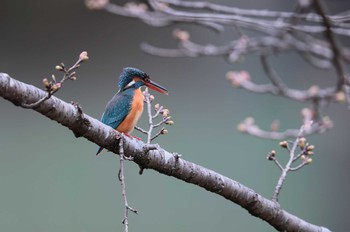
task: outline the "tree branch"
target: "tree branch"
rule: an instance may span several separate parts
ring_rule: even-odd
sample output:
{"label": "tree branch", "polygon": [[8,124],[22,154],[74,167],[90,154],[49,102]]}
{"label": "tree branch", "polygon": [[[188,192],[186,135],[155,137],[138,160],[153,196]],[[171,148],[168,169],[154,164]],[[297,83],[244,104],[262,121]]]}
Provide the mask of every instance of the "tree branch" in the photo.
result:
{"label": "tree branch", "polygon": [[[282,209],[277,203],[263,197],[252,190],[236,181],[231,179],[216,172],[185,160],[181,158],[177,154],[169,152],[155,145],[148,145],[135,139],[125,137],[124,146],[124,153],[125,157],[132,157],[133,161],[145,169],[152,169],[158,172],[184,181],[196,185],[221,196],[232,202],[237,204],[246,209],[249,213],[266,221],[275,228],[280,231],[312,231],[327,232],[331,230],[309,223],[295,216]],[[119,153],[119,144],[116,138],[120,133],[97,120],[83,113],[76,107],[53,96],[35,108],[34,110],[72,130],[76,135],[81,136],[117,154]],[[0,96],[4,98],[18,106],[35,102],[44,97],[47,93],[35,87],[13,79],[6,74],[0,72]]]}
{"label": "tree branch", "polygon": [[[312,120],[319,125],[308,132],[319,133],[327,130],[333,125],[320,123],[319,124],[323,106],[331,102],[347,102],[350,109],[350,81],[344,65],[350,64],[350,49],[336,42],[336,36],[350,37],[350,28],[348,12],[335,15],[327,15],[324,7],[320,0],[298,1],[293,12],[283,12],[264,10],[244,9],[201,1],[163,0],[149,0],[138,3],[129,2],[122,7],[109,0],[86,0],[87,7],[91,9],[103,9],[117,15],[138,18],[152,26],[166,26],[180,22],[191,24],[222,26],[223,30],[234,28],[239,36],[222,45],[210,44],[201,44],[191,40],[189,32],[175,29],[173,34],[177,42],[177,48],[170,49],[157,47],[143,42],[140,48],[145,52],[155,56],[179,58],[183,57],[222,56],[232,63],[239,61],[246,55],[253,53],[259,53],[264,71],[272,84],[257,84],[248,78],[242,78],[238,75],[228,75],[234,85],[256,93],[267,93],[291,99],[297,101],[310,103],[314,114]],[[307,90],[289,88],[267,60],[270,56],[295,50],[309,64],[321,69],[329,69],[334,67],[337,73],[338,79],[336,85],[321,88],[314,84]],[[281,139],[290,136],[296,137],[298,130],[288,130],[284,132],[267,132],[255,127],[250,128],[255,130],[250,134],[266,138],[277,138]],[[257,32],[246,36],[245,31]],[[153,21],[161,23],[154,25]],[[113,11],[114,8],[119,10]]]}

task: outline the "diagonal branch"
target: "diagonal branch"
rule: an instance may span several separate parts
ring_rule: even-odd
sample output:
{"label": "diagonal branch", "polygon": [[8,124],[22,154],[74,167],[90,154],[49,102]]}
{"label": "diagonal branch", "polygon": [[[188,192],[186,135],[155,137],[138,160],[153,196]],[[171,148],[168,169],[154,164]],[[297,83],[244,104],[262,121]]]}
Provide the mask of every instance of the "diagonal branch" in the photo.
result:
{"label": "diagonal branch", "polygon": [[319,14],[323,21],[323,23],[326,29],[324,33],[329,42],[331,47],[333,51],[333,62],[338,76],[337,91],[342,90],[343,87],[345,83],[346,77],[346,76],[341,60],[341,56],[340,49],[338,46],[332,31],[332,23],[328,16],[326,16],[326,13],[322,4],[320,0],[314,0],[315,9],[318,14]]}
{"label": "diagonal branch", "polygon": [[[176,154],[170,153],[160,147],[149,145],[137,140],[125,137],[124,146],[124,153],[125,157],[132,157],[133,161],[144,168],[156,170],[158,172],[196,185],[221,196],[232,202],[237,204],[244,208],[251,214],[264,220],[279,231],[312,231],[327,232],[331,230],[309,223],[300,218],[291,214],[284,210],[276,203],[263,197],[249,188],[243,185],[238,182],[209,169],[183,159]],[[115,137],[120,133],[89,116],[80,112],[76,107],[53,96],[38,106],[34,110],[72,130],[76,134],[82,136],[91,141],[117,154],[119,150],[118,142]],[[6,74],[0,72],[0,96],[4,98],[18,106],[24,103],[35,102],[45,96],[45,92],[35,87],[13,79]]]}

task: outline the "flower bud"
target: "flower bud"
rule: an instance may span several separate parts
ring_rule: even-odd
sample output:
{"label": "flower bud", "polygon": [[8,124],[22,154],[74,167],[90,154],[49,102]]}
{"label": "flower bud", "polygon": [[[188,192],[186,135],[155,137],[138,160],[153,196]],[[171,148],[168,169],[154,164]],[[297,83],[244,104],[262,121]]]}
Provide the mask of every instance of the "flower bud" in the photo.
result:
{"label": "flower bud", "polygon": [[312,151],[308,151],[305,153],[309,156],[313,155],[315,153]]}
{"label": "flower bud", "polygon": [[81,52],[81,54],[79,55],[79,59],[82,61],[87,61],[89,59],[88,54],[86,51],[85,51]]}
{"label": "flower bud", "polygon": [[306,157],[305,155],[301,155],[302,162],[303,160],[305,162],[307,158]]}
{"label": "flower bud", "polygon": [[298,144],[301,150],[302,149],[303,150],[305,146],[306,140],[303,136],[301,139],[300,137]]}
{"label": "flower bud", "polygon": [[158,103],[156,104],[155,104],[154,108],[156,111],[160,108],[160,104]]}
{"label": "flower bud", "polygon": [[93,10],[98,10],[102,9],[108,4],[109,0],[85,0],[85,4],[88,9]]}
{"label": "flower bud", "polygon": [[57,91],[61,88],[61,83],[58,83],[54,84],[51,88],[51,93],[55,93]]}
{"label": "flower bud", "polygon": [[335,94],[335,98],[337,102],[345,102],[346,100],[346,96],[344,92],[342,91],[340,91]]}
{"label": "flower bud", "polygon": [[334,123],[333,122],[329,117],[326,116],[322,118],[322,121],[324,125],[328,128],[332,128]]}
{"label": "flower bud", "polygon": [[51,84],[46,77],[45,79],[44,77],[43,81],[42,81],[45,88],[48,89],[51,87]]}
{"label": "flower bud", "polygon": [[279,147],[280,146],[284,148],[288,148],[288,142],[286,141],[282,141],[279,143]]}
{"label": "flower bud", "polygon": [[175,29],[173,33],[174,37],[179,40],[182,41],[188,41],[190,37],[189,33],[186,31],[178,29]]}
{"label": "flower bud", "polygon": [[174,121],[169,120],[165,122],[165,124],[170,125],[170,126],[174,124]]}
{"label": "flower bud", "polygon": [[307,158],[305,162],[308,164],[311,164],[313,160],[311,159],[313,158],[308,158],[308,160]]}
{"label": "flower bud", "polygon": [[239,125],[238,123],[237,129],[238,131],[243,133],[246,132],[246,128],[247,129],[245,124],[244,123],[240,123]]}
{"label": "flower bud", "polygon": [[161,132],[161,134],[168,134],[168,130],[164,129],[162,129]]}
{"label": "flower bud", "polygon": [[236,71],[230,71],[226,73],[226,78],[231,81],[231,84],[235,87],[240,87],[242,83],[250,80],[250,74],[246,71],[242,70],[244,71],[234,72]]}
{"label": "flower bud", "polygon": [[63,70],[63,67],[60,65],[56,65],[55,68],[56,70],[61,71]]}
{"label": "flower bud", "polygon": [[250,126],[253,125],[254,125],[255,121],[253,117],[247,117],[244,121],[245,124]]}
{"label": "flower bud", "polygon": [[272,150],[270,154],[274,157],[276,155],[276,151],[274,150]]}
{"label": "flower bud", "polygon": [[169,114],[170,113],[168,109],[163,109],[162,113],[163,117],[167,117]]}
{"label": "flower bud", "polygon": [[311,86],[308,90],[308,93],[311,97],[315,97],[317,94],[318,96],[318,94],[320,90],[318,86],[316,85]]}
{"label": "flower bud", "polygon": [[273,150],[268,154],[267,159],[270,160],[274,160],[274,158],[276,154],[275,150]]}

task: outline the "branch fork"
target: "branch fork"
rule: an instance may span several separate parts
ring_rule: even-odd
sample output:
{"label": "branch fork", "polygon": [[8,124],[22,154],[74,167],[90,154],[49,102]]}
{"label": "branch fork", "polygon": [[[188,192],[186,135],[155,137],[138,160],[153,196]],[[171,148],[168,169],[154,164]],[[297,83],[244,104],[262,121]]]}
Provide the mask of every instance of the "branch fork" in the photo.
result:
{"label": "branch fork", "polygon": [[27,104],[29,103],[23,103],[20,105],[24,108],[31,109],[37,107],[42,103],[47,100],[62,87],[63,83],[68,79],[74,81],[77,79],[76,75],[76,71],[80,66],[80,64],[88,60],[89,59],[88,55],[86,51],[83,51],[74,65],[68,68],[62,63],[60,65],[56,65],[55,69],[63,73],[63,76],[60,81],[57,81],[55,75],[52,75],[52,80],[50,81],[46,78],[43,79],[43,84],[47,93],[48,94],[37,101],[33,103]]}
{"label": "branch fork", "polygon": [[[287,176],[288,172],[293,171],[298,171],[306,165],[311,164],[312,160],[311,156],[315,153],[313,152],[314,146],[307,143],[305,138],[302,135],[307,125],[303,125],[300,129],[297,137],[294,142],[288,141],[282,141],[278,144],[289,152],[289,159],[284,168],[277,159],[275,149],[268,154],[267,159],[274,162],[281,171],[281,175],[278,181],[273,194],[272,199],[273,201],[278,202],[278,197],[285,181]],[[292,164],[301,158],[301,163],[293,168]],[[299,146],[300,151],[297,155],[296,151]],[[291,143],[292,147],[289,147]]]}

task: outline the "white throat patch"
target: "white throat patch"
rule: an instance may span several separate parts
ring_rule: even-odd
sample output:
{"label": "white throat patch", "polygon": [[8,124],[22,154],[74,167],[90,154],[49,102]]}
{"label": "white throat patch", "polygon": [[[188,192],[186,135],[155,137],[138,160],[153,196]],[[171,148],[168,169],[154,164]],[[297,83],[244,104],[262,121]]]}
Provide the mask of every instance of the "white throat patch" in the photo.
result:
{"label": "white throat patch", "polygon": [[130,87],[134,84],[137,83],[133,80],[130,82],[129,82],[125,88],[129,88]]}

